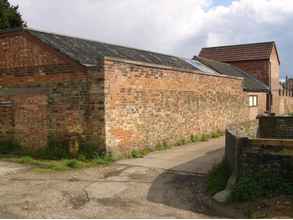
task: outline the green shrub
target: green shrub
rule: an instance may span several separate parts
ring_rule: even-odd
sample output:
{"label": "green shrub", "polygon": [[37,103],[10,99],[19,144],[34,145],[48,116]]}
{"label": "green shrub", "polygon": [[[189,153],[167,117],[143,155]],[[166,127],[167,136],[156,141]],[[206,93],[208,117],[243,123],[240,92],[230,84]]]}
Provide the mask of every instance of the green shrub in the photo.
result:
{"label": "green shrub", "polygon": [[289,195],[293,195],[293,183],[288,179],[277,174],[270,172],[259,172],[252,176],[244,176],[239,178],[236,185],[233,190],[232,195],[232,201],[252,201],[258,198],[264,197],[265,198],[269,198],[275,195],[280,195],[284,194]]}
{"label": "green shrub", "polygon": [[19,164],[20,163],[27,164],[33,164],[34,163],[34,159],[30,156],[24,156],[18,159]]}
{"label": "green shrub", "polygon": [[142,150],[142,154],[145,156],[152,152],[154,150],[150,149],[152,148],[146,147]]}
{"label": "green shrub", "polygon": [[82,165],[80,161],[76,160],[66,160],[65,163],[66,166],[73,169],[80,168],[82,167]]}
{"label": "green shrub", "polygon": [[82,154],[79,154],[78,156],[78,160],[81,161],[87,161],[88,160],[86,156]]}
{"label": "green shrub", "polygon": [[225,189],[226,187],[227,182],[231,174],[231,173],[227,164],[224,161],[214,167],[209,173],[208,176],[208,192],[213,195],[216,193],[221,191]]}
{"label": "green shrub", "polygon": [[97,143],[93,143],[84,141],[81,144],[80,142],[79,151],[79,155],[83,155],[86,159],[95,159],[98,155],[98,147]]}
{"label": "green shrub", "polygon": [[222,136],[223,136],[223,132],[222,132],[218,130],[219,131],[212,132],[210,136],[212,138],[218,138]]}
{"label": "green shrub", "polygon": [[186,144],[188,142],[183,138],[181,139],[180,140],[176,142],[176,146],[181,146]]}
{"label": "green shrub", "polygon": [[134,158],[143,158],[144,156],[142,152],[142,150],[138,149],[133,149],[131,152],[131,157]]}
{"label": "green shrub", "polygon": [[96,164],[103,165],[107,165],[111,164],[114,160],[111,154],[101,154],[100,156],[99,154],[95,160]]}
{"label": "green shrub", "polygon": [[191,135],[191,139],[190,137],[192,143],[200,142],[199,141],[200,139],[198,135]]}
{"label": "green shrub", "polygon": [[207,134],[202,134],[200,137],[200,141],[203,142],[205,142],[209,140],[210,136]]}

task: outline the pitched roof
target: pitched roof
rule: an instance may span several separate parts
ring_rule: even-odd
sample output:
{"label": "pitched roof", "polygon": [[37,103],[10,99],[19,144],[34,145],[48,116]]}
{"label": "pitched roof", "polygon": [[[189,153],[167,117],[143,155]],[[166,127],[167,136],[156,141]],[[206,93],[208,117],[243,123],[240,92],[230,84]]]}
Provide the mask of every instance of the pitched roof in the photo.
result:
{"label": "pitched roof", "polygon": [[215,47],[202,48],[201,53],[200,51],[199,57],[204,57],[204,58],[216,60],[222,62],[242,61],[255,60],[261,60],[270,59],[271,54],[274,47],[277,49],[275,43],[276,42],[265,42],[261,43],[256,43],[248,44],[234,45]]}
{"label": "pitched roof", "polygon": [[6,30],[0,31],[0,33],[14,32],[18,32],[20,31],[29,33],[44,43],[69,57],[82,65],[89,66],[96,66],[98,58],[107,56],[116,58],[127,59],[133,61],[144,62],[152,64],[162,65],[177,68],[190,70],[201,71],[193,65],[187,62],[183,59],[178,57],[169,55],[132,48],[95,41],[57,34],[40,31],[26,28],[16,29]]}
{"label": "pitched roof", "polygon": [[219,73],[232,76],[240,77],[244,78],[243,84],[243,88],[245,91],[252,92],[269,92],[269,87],[252,75],[244,71],[239,68],[229,64],[220,62],[213,60],[204,58],[200,58],[196,57],[193,59],[197,59],[202,63],[203,63],[211,68],[215,70]]}

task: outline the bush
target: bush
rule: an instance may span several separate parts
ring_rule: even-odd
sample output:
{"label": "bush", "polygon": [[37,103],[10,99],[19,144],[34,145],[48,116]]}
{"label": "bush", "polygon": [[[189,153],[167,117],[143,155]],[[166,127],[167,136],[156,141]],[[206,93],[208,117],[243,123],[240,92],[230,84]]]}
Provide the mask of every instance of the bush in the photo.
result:
{"label": "bush", "polygon": [[96,164],[103,165],[107,165],[111,164],[114,160],[111,154],[101,154],[103,155],[98,155],[96,159],[95,158]]}
{"label": "bush", "polygon": [[184,138],[180,139],[178,142],[177,140],[176,146],[181,146],[186,144],[187,143],[185,139]]}
{"label": "bush", "polygon": [[210,136],[212,137],[210,138],[218,138],[222,136],[223,136],[223,132],[222,132],[218,130],[219,131],[212,132]]}
{"label": "bush", "polygon": [[270,172],[261,172],[251,176],[246,176],[240,177],[236,185],[233,190],[232,195],[232,201],[252,201],[258,198],[268,198],[272,197],[276,195],[283,195],[281,194],[289,195],[293,195],[293,183],[288,179],[277,174]]}
{"label": "bush", "polygon": [[66,166],[73,169],[80,168],[82,167],[81,161],[80,163],[78,160],[66,160],[65,163]]}
{"label": "bush", "polygon": [[199,141],[200,139],[198,135],[191,135],[191,139],[190,137],[192,143],[195,143]]}
{"label": "bush", "polygon": [[155,146],[155,150],[160,151],[166,150],[172,148],[167,144],[168,143],[164,141],[163,143],[160,143]]}
{"label": "bush", "polygon": [[224,161],[214,167],[209,173],[208,178],[208,192],[213,195],[225,189],[226,187],[227,182],[231,174],[231,173],[227,164]]}
{"label": "bush", "polygon": [[30,156],[23,156],[25,157],[21,157],[18,161],[19,163],[28,164],[33,164],[34,163],[34,159]]}
{"label": "bush", "polygon": [[210,136],[207,134],[202,134],[200,137],[200,141],[203,142],[205,142],[209,140]]}
{"label": "bush", "polygon": [[133,149],[131,152],[131,157],[134,158],[143,158],[144,156],[142,151],[138,149]]}

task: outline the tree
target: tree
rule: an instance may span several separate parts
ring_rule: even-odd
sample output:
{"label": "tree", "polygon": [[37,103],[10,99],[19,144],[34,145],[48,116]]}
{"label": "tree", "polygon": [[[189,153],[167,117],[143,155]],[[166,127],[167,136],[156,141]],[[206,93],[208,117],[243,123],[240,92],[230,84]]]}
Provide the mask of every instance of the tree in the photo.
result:
{"label": "tree", "polygon": [[8,0],[0,0],[0,29],[14,28],[21,27],[25,27],[26,25],[26,24],[23,20],[21,15],[18,10],[18,6],[14,6],[9,3]]}

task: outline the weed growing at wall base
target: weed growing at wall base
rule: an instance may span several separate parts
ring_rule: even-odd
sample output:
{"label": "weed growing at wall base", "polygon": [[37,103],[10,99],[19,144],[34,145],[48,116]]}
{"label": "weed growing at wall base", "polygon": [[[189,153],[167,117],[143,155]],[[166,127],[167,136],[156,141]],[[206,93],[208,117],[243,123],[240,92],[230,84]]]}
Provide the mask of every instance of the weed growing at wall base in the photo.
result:
{"label": "weed growing at wall base", "polygon": [[256,173],[252,176],[244,176],[240,177],[232,193],[232,201],[252,201],[258,198],[269,198],[274,196],[283,195],[293,195],[293,184],[291,180],[278,174],[270,172],[262,172]]}

